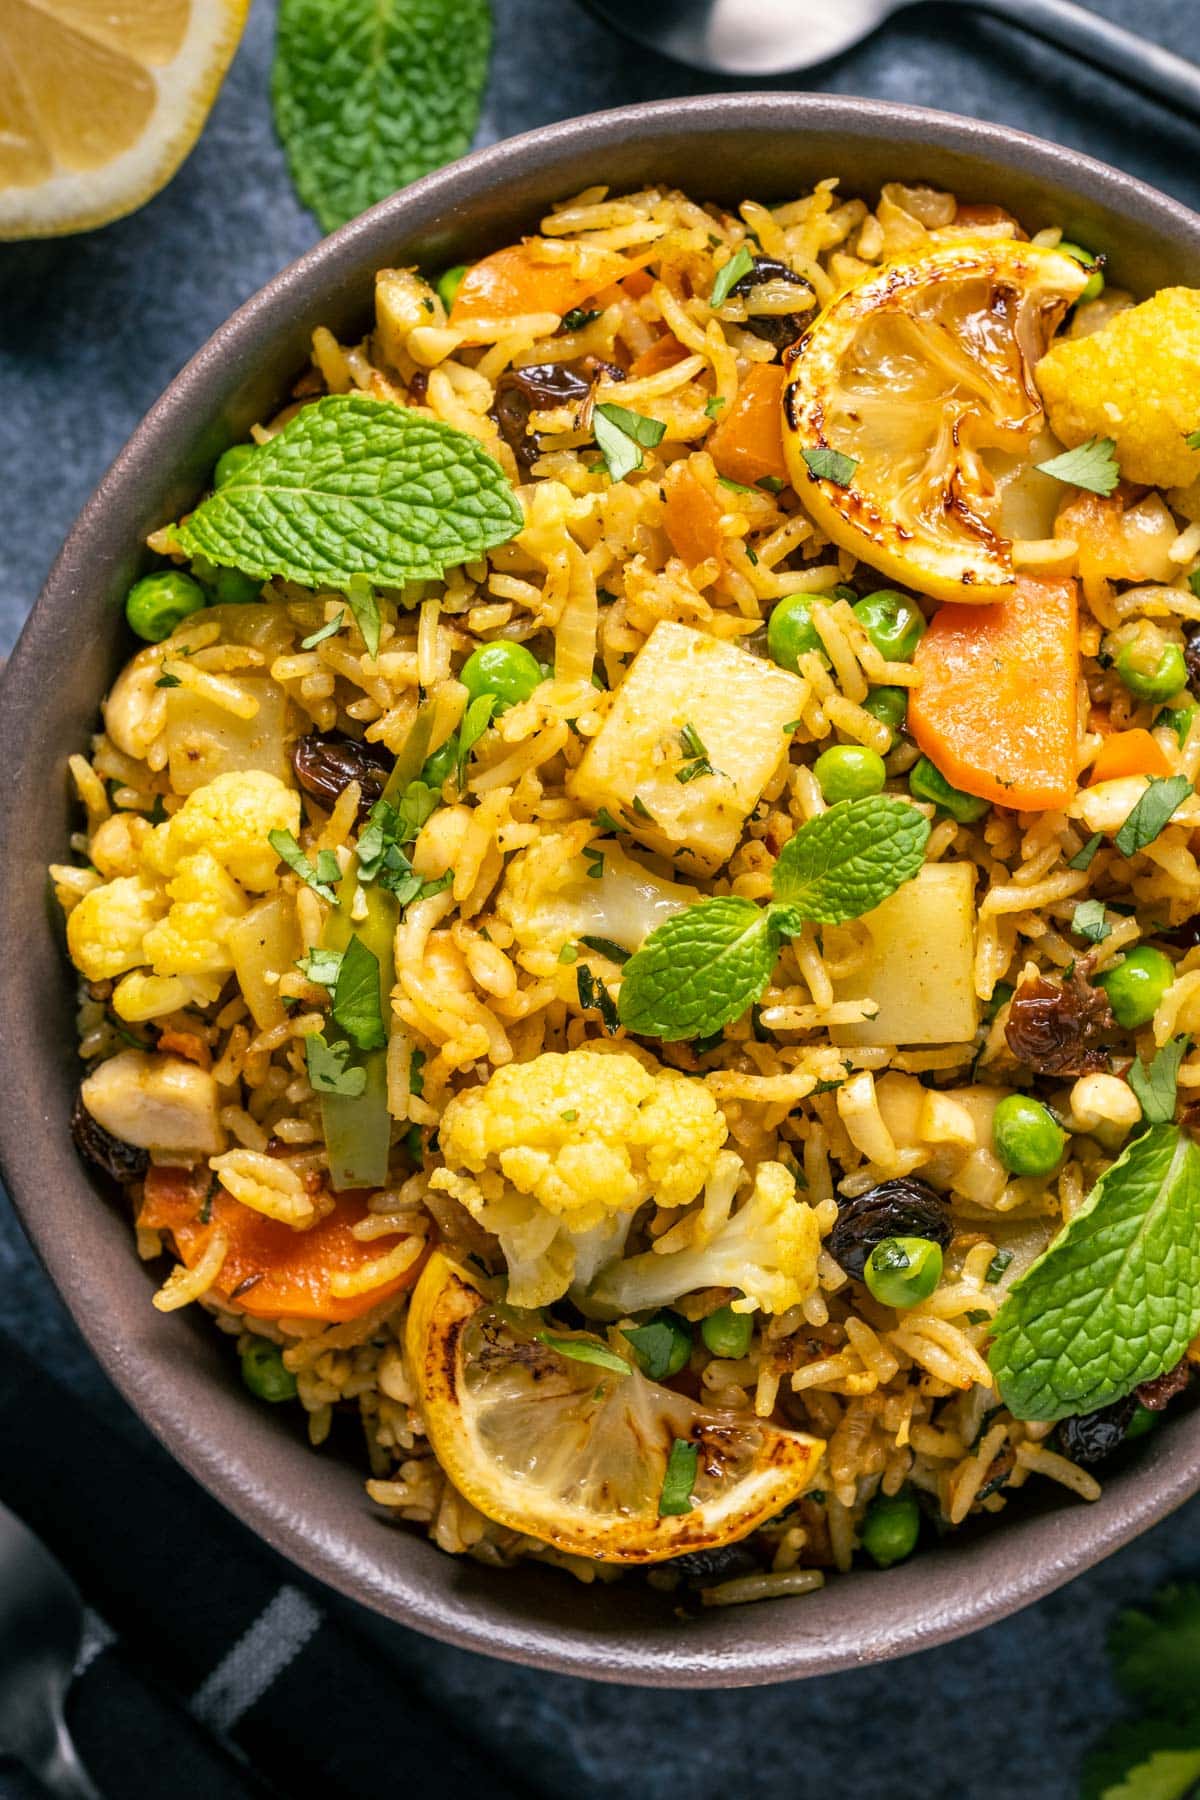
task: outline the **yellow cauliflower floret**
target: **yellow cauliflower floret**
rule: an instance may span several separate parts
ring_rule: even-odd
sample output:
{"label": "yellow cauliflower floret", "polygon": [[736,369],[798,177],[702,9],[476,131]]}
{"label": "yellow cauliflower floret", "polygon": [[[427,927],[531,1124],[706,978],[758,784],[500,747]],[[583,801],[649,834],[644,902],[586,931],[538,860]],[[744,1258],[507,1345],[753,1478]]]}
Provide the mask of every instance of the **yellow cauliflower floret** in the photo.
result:
{"label": "yellow cauliflower floret", "polygon": [[156,829],[146,851],[146,860],[163,875],[173,875],[183,860],[198,851],[208,852],[242,886],[254,892],[266,892],[278,886],[278,855],[267,840],[274,829],[297,833],[301,812],[299,794],[274,775],[259,769],[224,772],[191,793],[175,815]]}
{"label": "yellow cauliflower floret", "polygon": [[139,876],[121,876],[89,892],[75,905],[67,919],[67,940],[71,959],[89,980],[110,979],[146,961],[142,944],[148,931],[162,918],[166,902],[158,885]]}
{"label": "yellow cauliflower floret", "polygon": [[166,892],[172,903],[166,917],[145,933],[140,961],[149,964],[157,976],[221,974],[232,969],[232,956],[228,942],[229,927],[249,909],[245,896],[211,853],[204,851],[180,861],[175,877],[167,885]]}
{"label": "yellow cauliflower floret", "polygon": [[1185,443],[1200,419],[1200,290],[1177,287],[1160,290],[1151,299],[1116,314],[1105,326],[1087,337],[1058,340],[1037,366],[1036,376],[1054,433],[1071,448],[1093,437],[1113,439],[1122,475],[1132,482],[1161,487],[1185,487],[1200,474],[1200,454]]}
{"label": "yellow cauliflower floret", "polygon": [[455,1195],[500,1242],[509,1268],[509,1299],[517,1306],[546,1305],[620,1253],[635,1211],[649,1198],[671,1208],[694,1200],[709,1176],[728,1131],[707,1088],[671,1070],[649,1070],[631,1055],[580,1048],[498,1068],[486,1085],[454,1097],[443,1114],[438,1140],[447,1167],[433,1174],[434,1185]]}
{"label": "yellow cauliflower floret", "polygon": [[547,1054],[497,1070],[486,1085],[455,1097],[446,1108],[440,1128],[440,1145],[446,1165],[476,1173],[496,1168],[514,1188],[582,1228],[600,1223],[606,1212],[633,1210],[652,1195],[663,1206],[684,1205],[698,1194],[726,1135],[725,1122],[705,1087],[666,1068],[652,1073],[630,1055],[581,1049]]}

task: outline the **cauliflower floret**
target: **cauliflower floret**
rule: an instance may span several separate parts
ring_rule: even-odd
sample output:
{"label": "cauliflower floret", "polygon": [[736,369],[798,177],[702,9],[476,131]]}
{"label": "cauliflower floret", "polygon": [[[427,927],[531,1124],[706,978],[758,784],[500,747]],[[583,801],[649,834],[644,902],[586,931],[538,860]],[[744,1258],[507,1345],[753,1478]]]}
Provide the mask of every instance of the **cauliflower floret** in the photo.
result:
{"label": "cauliflower floret", "polygon": [[146,961],[143,945],[147,932],[162,918],[167,903],[158,885],[139,876],[121,876],[85,894],[73,908],[67,920],[67,942],[72,961],[89,980],[108,980]]}
{"label": "cauliflower floret", "polygon": [[771,1161],[759,1165],[750,1197],[708,1240],[686,1249],[662,1253],[653,1250],[609,1266],[594,1284],[588,1297],[598,1306],[629,1314],[660,1307],[689,1292],[713,1286],[738,1289],[741,1296],[731,1301],[733,1311],[779,1313],[802,1302],[816,1291],[820,1234],[814,1209],[798,1197],[794,1178],[782,1164]]}
{"label": "cauliflower floret", "polygon": [[633,1214],[651,1196],[663,1207],[683,1206],[699,1195],[728,1133],[723,1119],[707,1089],[672,1070],[649,1070],[629,1054],[580,1048],[497,1069],[486,1085],[454,1097],[443,1114],[438,1140],[447,1167],[434,1173],[433,1184],[458,1198],[481,1224],[498,1236],[509,1267],[509,1300],[516,1306],[541,1306],[561,1296],[575,1279],[588,1279],[601,1261],[619,1255]]}
{"label": "cauliflower floret", "polygon": [[1079,339],[1059,339],[1037,365],[1036,376],[1055,435],[1072,448],[1092,437],[1114,439],[1122,475],[1129,481],[1159,487],[1185,487],[1200,474],[1200,452],[1187,448],[1186,438],[1196,430],[1196,395],[1200,366],[1200,291],[1178,286],[1160,290],[1150,300],[1118,313],[1097,332]]}
{"label": "cauliflower floret", "polygon": [[224,772],[190,794],[177,814],[156,829],[146,849],[146,860],[163,875],[172,875],[194,851],[206,851],[242,886],[255,892],[266,892],[278,886],[278,855],[268,842],[268,833],[281,829],[295,834],[300,825],[300,796],[276,776],[256,768]]}
{"label": "cauliflower floret", "polygon": [[543,977],[553,975],[561,948],[568,941],[589,935],[606,939],[635,952],[654,927],[702,897],[696,889],[661,878],[626,855],[618,846],[605,843],[601,875],[595,879],[580,847],[592,833],[590,822],[585,822],[562,833],[547,832],[535,844],[517,854],[509,865],[496,904],[498,914],[512,925],[518,940],[520,965]]}
{"label": "cauliflower floret", "polygon": [[102,1128],[130,1144],[161,1152],[212,1155],[224,1149],[225,1136],[219,1120],[220,1095],[213,1075],[180,1057],[127,1050],[98,1065],[81,1084],[80,1096],[86,1109]]}
{"label": "cauliflower floret", "polygon": [[231,971],[234,962],[228,941],[229,927],[249,909],[245,896],[211,853],[204,851],[180,861],[175,877],[165,890],[172,903],[166,917],[146,931],[138,961],[148,963],[157,975],[209,975]]}

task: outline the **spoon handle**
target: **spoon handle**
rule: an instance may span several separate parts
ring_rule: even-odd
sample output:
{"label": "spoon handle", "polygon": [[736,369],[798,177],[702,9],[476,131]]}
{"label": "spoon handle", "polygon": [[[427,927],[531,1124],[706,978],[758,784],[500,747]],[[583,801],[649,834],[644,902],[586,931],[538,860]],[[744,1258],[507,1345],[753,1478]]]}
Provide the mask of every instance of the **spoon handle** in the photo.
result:
{"label": "spoon handle", "polygon": [[1200,67],[1104,19],[1070,0],[969,0],[974,4],[1074,53],[1177,110],[1190,115],[1200,115]]}

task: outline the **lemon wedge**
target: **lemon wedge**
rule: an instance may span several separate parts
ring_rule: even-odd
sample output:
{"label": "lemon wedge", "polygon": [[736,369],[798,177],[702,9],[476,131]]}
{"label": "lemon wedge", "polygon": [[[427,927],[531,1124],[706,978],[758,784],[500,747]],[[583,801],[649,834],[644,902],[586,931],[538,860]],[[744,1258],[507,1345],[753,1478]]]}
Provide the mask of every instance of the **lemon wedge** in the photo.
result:
{"label": "lemon wedge", "polygon": [[[810,1485],[825,1447],[820,1440],[774,1427],[752,1415],[716,1411],[645,1379],[630,1360],[627,1373],[576,1357],[612,1349],[585,1333],[542,1332],[539,1315],[515,1312],[489,1300],[465,1271],[435,1251],[415,1288],[406,1328],[406,1351],[430,1442],[450,1481],[477,1509],[492,1520],[571,1553],[615,1563],[645,1564],[739,1540],[784,1508]],[[662,1516],[659,1509],[669,1462],[678,1465],[680,1444],[688,1468],[693,1445],[697,1452],[688,1510]],[[555,1348],[560,1342],[574,1347],[574,1355]]]}
{"label": "lemon wedge", "polygon": [[9,239],[65,234],[97,226],[136,209],[166,184],[196,141],[241,35],[250,0],[37,0],[2,0],[0,7],[0,238]]}
{"label": "lemon wedge", "polygon": [[1013,239],[957,238],[909,262],[891,264],[834,299],[798,344],[784,395],[784,448],[792,482],[817,525],[836,543],[893,579],[939,601],[987,602],[1005,598],[1014,582],[1012,546],[1002,531],[998,485],[988,465],[989,452],[1007,459],[1027,452],[1045,423],[1033,370],[1065,313],[1087,283],[1087,271],[1061,252]]}

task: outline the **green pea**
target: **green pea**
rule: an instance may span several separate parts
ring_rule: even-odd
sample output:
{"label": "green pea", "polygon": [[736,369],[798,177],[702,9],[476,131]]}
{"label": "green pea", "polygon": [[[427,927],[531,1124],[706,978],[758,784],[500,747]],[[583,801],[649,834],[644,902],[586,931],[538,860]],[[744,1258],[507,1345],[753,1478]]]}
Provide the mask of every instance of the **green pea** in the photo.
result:
{"label": "green pea", "polygon": [[861,704],[863,709],[886,726],[892,734],[893,743],[905,726],[907,714],[907,690],[899,687],[883,686],[871,689]]}
{"label": "green pea", "polygon": [[915,1548],[919,1537],[920,1514],[917,1502],[910,1492],[906,1490],[895,1496],[878,1495],[868,1507],[861,1530],[861,1545],[879,1568],[885,1569],[907,1558]]}
{"label": "green pea", "polygon": [[1104,989],[1118,1023],[1128,1029],[1135,1029],[1149,1022],[1174,978],[1174,966],[1166,955],[1155,947],[1142,944],[1131,949],[1118,964],[1096,977],[1096,984]]}
{"label": "green pea", "polygon": [[933,1293],[941,1279],[943,1260],[941,1248],[935,1241],[919,1237],[892,1237],[883,1240],[875,1246],[865,1264],[864,1279],[871,1294],[884,1305],[902,1309],[915,1305]]}
{"label": "green pea", "polygon": [[1060,252],[1075,260],[1090,271],[1089,279],[1079,296],[1078,303],[1085,303],[1096,299],[1104,289],[1105,279],[1097,256],[1074,242],[1061,241],[1057,247]]}
{"label": "green pea", "polygon": [[1170,642],[1163,645],[1160,656],[1151,668],[1145,668],[1136,643],[1122,645],[1113,662],[1121,681],[1136,698],[1146,701],[1166,701],[1187,688],[1187,671],[1182,649]]}
{"label": "green pea", "polygon": [[984,1005],[982,1011],[984,1021],[990,1023],[997,1015],[1002,1008],[1014,996],[1015,988],[1011,983],[1001,980],[996,983],[990,998]]}
{"label": "green pea", "polygon": [[997,1102],[993,1116],[993,1143],[996,1155],[1007,1170],[1018,1176],[1046,1176],[1059,1164],[1068,1136],[1058,1125],[1046,1107],[1032,1097],[1021,1094],[1011,1094]]}
{"label": "green pea", "polygon": [[131,587],[126,597],[125,608],[127,621],[134,632],[148,642],[157,643],[167,638],[188,615],[204,607],[207,603],[203,587],[192,577],[176,570],[145,576]]}
{"label": "green pea", "polygon": [[701,1324],[701,1336],[704,1344],[714,1356],[735,1359],[743,1358],[748,1352],[754,1329],[753,1315],[749,1313],[737,1313],[727,1304],[705,1318]]}
{"label": "green pea", "polygon": [[1163,708],[1154,720],[1154,727],[1165,726],[1172,730],[1181,750],[1186,742],[1196,709],[1191,703],[1177,708]]}
{"label": "green pea", "polygon": [[668,1380],[682,1370],[690,1358],[693,1341],[690,1327],[678,1314],[664,1308],[643,1327],[626,1327],[625,1334],[641,1371],[654,1381]]}
{"label": "green pea", "polygon": [[496,696],[496,713],[503,712],[513,705],[530,697],[544,679],[539,663],[529,650],[520,644],[506,640],[497,640],[481,646],[472,653],[460,673],[459,679],[466,685],[473,701],[487,693]]}
{"label": "green pea", "polygon": [[421,772],[421,780],[431,787],[440,789],[455,766],[457,747],[455,738],[453,736],[428,758]]}
{"label": "green pea", "polygon": [[879,793],[886,782],[886,772],[882,758],[876,752],[864,747],[852,745],[837,745],[826,750],[816,760],[814,771],[824,797],[830,803],[867,797]]}
{"label": "green pea", "polygon": [[855,590],[847,584],[838,584],[821,597],[825,599],[844,600],[853,605],[858,597]]}
{"label": "green pea", "polygon": [[969,823],[979,820],[989,809],[989,802],[954,788],[927,757],[922,757],[911,770],[908,778],[910,792],[914,798],[935,805],[939,811],[948,815],[961,823]]}
{"label": "green pea", "polygon": [[1136,1439],[1152,1431],[1161,1422],[1161,1414],[1146,1407],[1138,1402],[1126,1430],[1126,1441]]}
{"label": "green pea", "polygon": [[213,472],[213,487],[218,489],[226,485],[244,472],[247,466],[257,456],[258,446],[251,444],[240,444],[229,447],[218,459]]}
{"label": "green pea", "polygon": [[265,1401],[276,1403],[296,1398],[297,1384],[294,1375],[283,1365],[281,1347],[265,1339],[256,1339],[243,1350],[241,1357],[241,1370],[244,1383],[255,1396]]}
{"label": "green pea", "polygon": [[858,601],[853,608],[853,612],[865,629],[872,644],[887,661],[910,662],[925,629],[925,619],[918,606],[907,596],[895,590],[879,590]]}
{"label": "green pea", "polygon": [[263,584],[262,579],[231,568],[220,568],[215,570],[209,585],[212,604],[249,604],[260,600]]}
{"label": "green pea", "polygon": [[444,272],[439,278],[436,285],[438,294],[447,312],[452,308],[456,294],[467,272],[467,265],[455,265]]}
{"label": "green pea", "polygon": [[812,619],[813,600],[810,595],[799,593],[783,597],[775,606],[768,621],[767,638],[769,655],[776,664],[797,673],[799,657],[809,652],[817,652],[827,664],[828,660]]}

